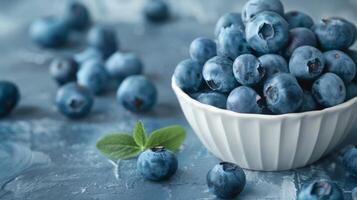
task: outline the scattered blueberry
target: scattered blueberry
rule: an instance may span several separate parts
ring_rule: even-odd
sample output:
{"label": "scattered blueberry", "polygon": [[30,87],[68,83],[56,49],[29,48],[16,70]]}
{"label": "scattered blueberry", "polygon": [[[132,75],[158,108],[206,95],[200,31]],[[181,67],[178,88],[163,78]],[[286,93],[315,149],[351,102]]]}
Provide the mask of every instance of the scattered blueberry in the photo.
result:
{"label": "scattered blueberry", "polygon": [[31,24],[29,32],[31,37],[34,42],[43,47],[51,48],[55,48],[60,47],[65,45],[67,41],[69,33],[69,31],[66,25],[63,20],[57,19],[53,17],[44,17],[46,18],[41,18],[35,21]]}
{"label": "scattered blueberry", "polygon": [[342,79],[336,75],[332,73],[325,73],[315,81],[312,87],[312,92],[317,102],[321,105],[325,107],[331,107],[337,105],[345,101],[346,95],[346,89],[344,83]]}
{"label": "scattered blueberry", "polygon": [[137,161],[137,168],[141,175],[146,179],[152,181],[160,181],[165,180],[173,176],[175,173],[178,167],[178,161],[174,153],[168,150],[163,147],[155,147],[150,149],[149,149],[141,153]]}
{"label": "scattered blueberry", "polygon": [[235,78],[232,70],[233,62],[229,59],[224,57],[218,56],[216,56],[207,61],[204,66],[202,74],[204,79],[209,87],[214,91],[220,92],[224,93],[229,92],[239,85]]}
{"label": "scattered blueberry", "polygon": [[280,16],[284,16],[284,11],[283,4],[279,1],[281,0],[250,0],[243,6],[242,11],[242,19],[244,23],[245,24],[246,24],[260,13],[264,11],[271,11],[276,13],[280,15]]}
{"label": "scattered blueberry", "polygon": [[170,12],[168,4],[163,0],[147,0],[143,11],[145,16],[147,20],[154,22],[161,22],[167,20],[170,16]]}
{"label": "scattered blueberry", "polygon": [[81,65],[80,69],[77,73],[77,81],[79,85],[86,87],[94,94],[99,94],[103,93],[106,88],[108,81],[108,76],[105,70],[104,65],[101,61],[95,60],[90,60]]}
{"label": "scattered blueberry", "polygon": [[157,90],[154,84],[142,75],[133,75],[126,78],[121,84],[118,89],[117,93],[117,97],[118,101],[122,106],[130,111],[135,112],[144,112],[149,110],[156,104],[157,98]]}
{"label": "scattered blueberry", "polygon": [[258,58],[251,54],[245,54],[238,56],[235,60],[233,66],[233,70],[234,76],[239,83],[243,85],[253,86],[258,84],[263,78],[265,74],[265,69],[261,64]]}
{"label": "scattered blueberry", "polygon": [[260,53],[273,53],[277,52],[283,48],[287,43],[289,38],[288,25],[284,18],[276,13],[268,11],[265,11],[258,14],[253,18],[246,25],[246,38],[250,46],[256,51]]}
{"label": "scattered blueberry", "polygon": [[271,78],[267,80],[264,86],[264,94],[268,108],[275,114],[281,114],[295,112],[300,108],[303,103],[304,94],[296,79],[292,75],[285,73],[278,73]]}
{"label": "scattered blueberry", "polygon": [[112,54],[117,51],[119,45],[116,36],[115,30],[107,27],[100,26],[96,26],[91,28],[88,34],[87,39],[87,44],[91,47],[98,49],[102,53],[104,58],[107,58]]}
{"label": "scattered blueberry", "polygon": [[297,200],[343,200],[343,193],[339,186],[337,184],[327,180],[317,180],[319,181],[315,181],[308,185],[303,187],[301,191],[300,191],[298,195]]}
{"label": "scattered blueberry", "polygon": [[259,62],[260,60],[261,67],[263,67],[265,71],[265,75],[266,79],[267,79],[273,76],[274,74],[279,73],[287,73],[289,72],[288,65],[285,59],[281,56],[277,54],[266,54],[264,55],[259,57]]}
{"label": "scattered blueberry", "polygon": [[114,79],[120,82],[130,75],[134,75],[141,74],[143,71],[143,64],[140,59],[139,57],[132,53],[124,53],[116,52],[109,57],[105,64],[105,68],[109,76]]}
{"label": "scattered blueberry", "polygon": [[191,43],[189,51],[190,53],[191,58],[202,64],[203,64],[208,60],[213,57],[216,56],[217,52],[217,47],[215,41],[211,40],[212,39],[204,38],[201,37],[196,39]]}
{"label": "scattered blueberry", "polygon": [[301,46],[296,49],[293,53],[290,59],[289,64],[289,69],[291,74],[300,79],[309,80],[313,80],[319,76],[323,72],[325,65],[325,61],[323,55],[319,50],[314,47],[308,46]]}
{"label": "scattered blueberry", "polygon": [[218,55],[230,58],[232,60],[234,60],[240,55],[248,53],[252,53],[252,50],[248,44],[245,38],[245,34],[241,29],[241,28],[235,26],[231,26],[221,30],[219,36],[218,35],[217,49],[217,53]]}
{"label": "scattered blueberry", "polygon": [[301,27],[297,27],[299,28],[294,28],[289,31],[289,41],[286,46],[282,53],[286,58],[290,58],[295,49],[302,46],[311,46],[315,47],[317,46],[317,42],[315,34],[309,29],[307,28]]}
{"label": "scattered blueberry", "polygon": [[67,6],[66,12],[64,18],[65,23],[71,28],[69,29],[78,30],[83,30],[87,28],[91,23],[91,19],[90,14],[86,6],[81,3],[77,1],[71,1]]}
{"label": "scattered blueberry", "polygon": [[201,85],[202,85],[203,80],[202,73],[202,67],[198,62],[191,59],[186,59],[188,60],[181,61],[177,66],[174,72],[174,76],[176,83],[182,90],[190,92],[195,92],[199,90]]}
{"label": "scattered blueberry", "polygon": [[205,93],[200,93],[196,98],[199,102],[213,106],[218,108],[225,109],[226,107],[227,100],[227,96],[224,94],[216,92],[203,92]]}
{"label": "scattered blueberry", "polygon": [[76,81],[76,76],[79,66],[77,62],[71,57],[62,57],[64,58],[60,58],[54,59],[50,65],[50,74],[56,81],[59,85],[62,85],[66,83]]}
{"label": "scattered blueberry", "polygon": [[233,90],[229,95],[227,101],[227,109],[235,112],[242,113],[246,113],[259,114],[263,113],[264,107],[264,101],[257,92],[252,89],[252,88],[245,86],[240,86]]}
{"label": "scattered blueberry", "polygon": [[11,112],[17,105],[20,99],[20,93],[18,88],[14,83],[7,81],[0,81],[0,118],[4,117],[11,113]]}
{"label": "scattered blueberry", "polygon": [[216,24],[215,31],[215,36],[218,37],[220,33],[221,29],[224,29],[231,26],[235,26],[239,28],[243,31],[244,31],[245,27],[242,20],[241,15],[240,13],[236,13],[230,12],[232,13],[227,13],[220,17]]}
{"label": "scattered blueberry", "polygon": [[308,91],[304,91],[304,96],[302,105],[299,111],[302,112],[304,112],[316,110],[318,105],[317,104],[311,92]]}
{"label": "scattered blueberry", "polygon": [[232,199],[239,195],[243,190],[245,186],[246,182],[246,177],[244,171],[238,166],[232,163],[226,162],[221,162],[213,167],[207,174],[207,184],[211,192],[219,198],[228,199]]}
{"label": "scattered blueberry", "polygon": [[357,84],[355,83],[351,83],[347,85],[346,86],[346,100],[349,100],[357,96]]}
{"label": "scattered blueberry", "polygon": [[74,55],[74,59],[77,63],[82,64],[87,61],[90,60],[99,60],[103,61],[104,60],[103,55],[101,51],[97,49],[92,47],[89,47],[87,48],[81,52]]}
{"label": "scattered blueberry", "polygon": [[346,170],[352,175],[356,177],[357,177],[357,148],[355,147],[352,148],[348,150],[348,151],[344,153],[343,157],[343,161],[342,162]]}
{"label": "scattered blueberry", "polygon": [[299,27],[311,28],[314,24],[314,22],[312,18],[308,15],[300,11],[292,11],[285,13],[284,19],[285,18],[289,25],[290,30],[291,29]]}
{"label": "scattered blueberry", "polygon": [[337,75],[341,78],[342,78],[345,83],[349,83],[350,82],[355,78],[356,74],[356,65],[352,59],[345,53],[341,51],[337,50],[332,50],[323,53],[326,65],[325,68],[327,72],[331,72],[336,74]]}
{"label": "scattered blueberry", "polygon": [[81,118],[87,115],[88,115],[91,110],[94,100],[94,99],[91,92],[86,88],[79,85],[75,83],[67,83],[58,90],[56,98],[56,104],[60,112],[69,118]]}

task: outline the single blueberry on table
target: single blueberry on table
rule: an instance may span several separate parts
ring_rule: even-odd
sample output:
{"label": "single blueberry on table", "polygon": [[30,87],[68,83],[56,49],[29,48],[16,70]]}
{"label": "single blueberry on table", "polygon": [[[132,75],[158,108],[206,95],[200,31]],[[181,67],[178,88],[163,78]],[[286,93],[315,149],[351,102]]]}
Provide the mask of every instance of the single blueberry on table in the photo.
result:
{"label": "single blueberry on table", "polygon": [[244,172],[242,168],[235,164],[227,162],[221,162],[213,167],[207,174],[207,184],[209,189],[213,194],[219,198],[230,199],[234,198],[240,194],[243,190],[245,186],[246,182],[246,177]]}
{"label": "single blueberry on table", "polygon": [[133,75],[126,78],[120,85],[117,92],[117,100],[123,107],[132,112],[142,112],[149,111],[156,104],[157,100],[157,90],[154,84],[150,81],[143,75]]}
{"label": "single blueberry on table", "polygon": [[284,73],[278,73],[271,78],[266,81],[264,85],[264,90],[263,90],[267,105],[270,111],[276,114],[280,114],[291,113],[297,111],[301,106],[303,104],[304,94],[295,77],[290,74]]}
{"label": "single blueberry on table", "polygon": [[346,84],[346,100],[349,100],[357,96],[357,84],[352,82],[353,83],[349,83],[347,86]]}
{"label": "single blueberry on table", "polygon": [[317,102],[324,107],[331,107],[339,104],[345,101],[346,95],[346,88],[342,79],[335,74],[331,73],[325,73],[314,82],[312,88],[312,92]]}
{"label": "single blueberry on table", "polygon": [[292,11],[285,13],[284,19],[285,18],[289,25],[290,30],[291,29],[299,27],[311,28],[314,24],[314,22],[312,18],[308,15],[300,11]]}
{"label": "single blueberry on table", "polygon": [[87,115],[88,115],[92,108],[94,100],[94,98],[91,92],[91,91],[86,88],[75,83],[68,83],[64,85],[58,90],[56,97],[56,104],[58,109],[61,113],[67,117],[72,119],[81,118]]}
{"label": "single blueberry on table", "polygon": [[304,186],[298,195],[297,200],[343,200],[343,193],[339,186],[335,183],[327,180],[317,180],[319,181],[314,181],[308,185]]}
{"label": "single blueberry on table", "polygon": [[258,14],[247,23],[245,32],[246,34],[246,39],[251,48],[260,53],[266,54],[269,53],[273,53],[277,52],[283,48],[287,43],[289,39],[289,31],[288,24],[285,19],[276,13],[268,11],[265,11]]}
{"label": "single blueberry on table", "polygon": [[109,76],[114,79],[118,81],[122,81],[123,80],[127,77],[131,75],[135,75],[140,74],[143,72],[143,64],[139,57],[132,53],[123,53],[117,52],[113,54],[112,54],[107,60],[105,64],[105,68]]}
{"label": "single blueberry on table", "polygon": [[160,181],[165,180],[173,176],[175,173],[178,167],[178,161],[174,153],[168,150],[163,147],[156,147],[149,149],[140,154],[137,161],[137,169],[144,178],[151,181]]}
{"label": "single blueberry on table", "polygon": [[235,26],[242,30],[243,32],[245,29],[245,27],[242,20],[241,15],[240,13],[236,13],[230,12],[232,13],[227,13],[221,16],[217,22],[215,28],[215,37],[219,37],[217,36],[219,35],[221,30],[231,26]]}
{"label": "single blueberry on table", "polygon": [[64,16],[64,20],[67,25],[70,29],[77,30],[83,30],[90,26],[91,22],[91,19],[90,14],[86,6],[83,4],[77,1],[72,1],[68,3],[65,15]]}
{"label": "single blueberry on table", "polygon": [[225,109],[226,107],[227,100],[227,96],[224,94],[216,92],[203,92],[205,93],[200,93],[196,98],[196,100],[202,103],[210,105],[218,108]]}
{"label": "single blueberry on table", "polygon": [[289,64],[289,69],[291,74],[300,79],[307,80],[313,80],[317,78],[324,70],[325,66],[325,62],[324,57],[320,50],[314,47],[308,46],[301,46],[296,49],[293,53],[290,59]]}
{"label": "single blueberry on table", "polygon": [[37,20],[32,23],[30,27],[29,33],[32,40],[39,45],[43,47],[50,48],[57,48],[65,45],[67,41],[69,33],[69,30],[67,26],[64,22],[65,21],[52,17],[45,17]]}
{"label": "single blueberry on table", "polygon": [[258,58],[251,54],[245,54],[238,56],[235,60],[233,66],[233,72],[236,79],[240,84],[244,85],[253,86],[258,84],[263,78],[265,74],[265,69],[261,64]]}
{"label": "single blueberry on table", "polygon": [[350,22],[341,18],[334,17],[330,18],[325,18],[321,20],[312,27],[313,30],[316,35],[319,44],[322,49],[327,50],[342,50],[346,49],[353,44],[356,38],[356,27]]}
{"label": "single blueberry on table", "polygon": [[117,51],[119,44],[116,37],[116,33],[115,30],[107,27],[101,26],[96,26],[91,28],[88,34],[87,39],[87,43],[89,47],[95,48],[100,51],[105,59],[109,57],[112,54]]}
{"label": "single blueberry on table", "polygon": [[342,162],[345,168],[352,176],[357,177],[357,149],[356,147],[352,147],[352,148],[345,152],[343,156],[343,160]]}
{"label": "single blueberry on table", "polygon": [[296,28],[290,29],[289,34],[289,40],[282,52],[283,54],[286,58],[290,58],[293,53],[298,47],[305,46],[310,46],[315,47],[317,46],[317,42],[315,34],[309,29],[307,28],[301,27]]}
{"label": "single blueberry on table", "polygon": [[163,0],[147,0],[147,1],[144,7],[143,12],[146,19],[152,22],[161,22],[167,20],[170,16],[170,12],[168,4]]}
{"label": "single blueberry on table", "polygon": [[233,62],[229,59],[225,57],[219,56],[217,56],[212,58],[206,62],[203,68],[203,77],[208,86],[214,91],[225,93],[229,92],[239,85],[235,78],[233,72],[232,67],[233,69]]}
{"label": "single blueberry on table", "polygon": [[217,46],[215,42],[215,41],[212,40],[207,38],[199,37],[201,38],[196,38],[191,44],[189,50],[190,55],[193,60],[195,60],[200,63],[203,64],[208,60],[213,57],[216,56],[217,52]]}
{"label": "single blueberry on table", "polygon": [[250,0],[243,6],[242,11],[242,21],[246,24],[255,17],[256,17],[256,15],[264,11],[271,11],[276,13],[280,15],[280,16],[284,16],[284,9],[283,5],[280,0]]}
{"label": "single blueberry on table", "polygon": [[0,118],[9,115],[11,112],[17,105],[20,99],[20,93],[18,88],[14,83],[7,81],[0,81]]}
{"label": "single blueberry on table", "polygon": [[78,72],[77,73],[77,81],[79,85],[86,87],[94,94],[100,94],[104,92],[106,88],[109,79],[108,75],[105,70],[104,65],[101,61],[97,60],[90,60],[81,65],[81,66]]}
{"label": "single blueberry on table", "polygon": [[187,92],[195,92],[199,90],[201,86],[203,81],[202,72],[202,67],[197,61],[190,59],[186,59],[188,60],[181,61],[177,66],[174,72],[174,78],[177,85],[183,90]]}
{"label": "single blueberry on table", "polygon": [[284,57],[281,56],[277,54],[266,54],[262,56],[261,56],[258,58],[262,67],[264,68],[265,72],[265,79],[268,79],[277,73],[287,73],[289,72],[288,65]]}
{"label": "single blueberry on table", "polygon": [[71,57],[62,57],[64,58],[60,58],[54,59],[50,65],[49,70],[50,74],[59,85],[62,85],[66,83],[76,81],[76,75],[79,68],[79,66],[77,62]]}
{"label": "single blueberry on table", "polygon": [[263,113],[263,111],[265,107],[264,101],[256,91],[249,87],[245,86],[240,86],[233,90],[229,95],[227,101],[227,109],[235,112],[242,113],[246,113],[259,114]]}
{"label": "single blueberry on table", "polygon": [[354,61],[345,53],[339,50],[332,50],[323,53],[326,65],[325,67],[325,71],[329,72],[334,73],[344,80],[344,82],[347,83],[351,82],[355,77],[356,75],[356,65]]}
{"label": "single blueberry on table", "polygon": [[231,26],[221,30],[219,36],[218,35],[217,48],[217,54],[220,56],[228,57],[232,60],[234,60],[240,55],[248,53],[252,53],[252,50],[246,41],[244,31],[242,30],[238,27],[234,26]]}
{"label": "single blueberry on table", "polygon": [[299,111],[302,112],[312,111],[317,109],[318,106],[311,92],[307,91],[304,91],[304,96],[302,105]]}

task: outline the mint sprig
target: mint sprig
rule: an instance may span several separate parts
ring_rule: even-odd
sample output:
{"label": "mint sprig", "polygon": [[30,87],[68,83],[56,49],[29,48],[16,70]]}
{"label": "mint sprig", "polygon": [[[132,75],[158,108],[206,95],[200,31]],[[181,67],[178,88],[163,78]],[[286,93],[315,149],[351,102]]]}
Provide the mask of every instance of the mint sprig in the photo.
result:
{"label": "mint sprig", "polygon": [[113,160],[124,159],[129,159],[138,156],[142,152],[148,149],[153,147],[162,146],[172,151],[176,152],[184,142],[186,136],[185,129],[182,127],[177,125],[165,127],[154,131],[148,135],[145,130],[144,125],[140,120],[136,125],[133,131],[133,135],[117,133],[119,134],[112,134],[105,136],[98,141],[96,145],[97,149],[103,154],[109,158]]}

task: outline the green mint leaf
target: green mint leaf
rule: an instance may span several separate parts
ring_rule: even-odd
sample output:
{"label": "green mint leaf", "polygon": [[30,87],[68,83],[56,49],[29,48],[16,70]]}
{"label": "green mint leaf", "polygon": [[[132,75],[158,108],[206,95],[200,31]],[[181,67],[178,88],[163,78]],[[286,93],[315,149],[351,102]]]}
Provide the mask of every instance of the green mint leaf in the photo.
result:
{"label": "green mint leaf", "polygon": [[133,137],[137,145],[141,147],[143,150],[145,147],[145,146],[147,138],[143,123],[140,121],[138,121],[134,129],[133,133]]}
{"label": "green mint leaf", "polygon": [[151,133],[146,144],[146,149],[149,148],[160,146],[162,146],[172,151],[177,151],[184,141],[186,136],[185,130],[183,127],[175,125],[176,126],[171,126],[160,129],[157,130]]}
{"label": "green mint leaf", "polygon": [[141,152],[141,148],[136,144],[132,136],[124,134],[112,134],[104,137],[97,142],[96,146],[99,151],[103,154],[111,159],[115,160],[122,159],[128,159],[136,156]]}

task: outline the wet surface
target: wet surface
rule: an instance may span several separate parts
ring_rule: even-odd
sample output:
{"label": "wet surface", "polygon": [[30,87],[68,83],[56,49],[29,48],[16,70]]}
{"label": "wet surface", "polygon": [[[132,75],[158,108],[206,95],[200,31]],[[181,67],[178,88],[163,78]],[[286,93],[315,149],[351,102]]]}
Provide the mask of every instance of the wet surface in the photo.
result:
{"label": "wet surface", "polygon": [[[190,0],[172,1],[174,17],[172,21],[161,26],[146,24],[141,20],[140,10],[144,0],[124,0],[92,0],[86,2],[91,9],[96,21],[103,24],[114,26],[117,30],[122,50],[135,52],[142,58],[145,65],[145,74],[155,82],[159,91],[159,102],[153,111],[142,115],[135,115],[117,105],[114,91],[96,98],[93,112],[85,119],[73,121],[67,120],[57,112],[53,102],[57,87],[48,74],[48,62],[58,55],[77,52],[84,48],[83,34],[78,33],[71,36],[72,43],[62,50],[44,50],[33,45],[27,36],[27,28],[30,22],[40,16],[52,14],[60,15],[63,4],[63,0],[49,1],[40,0],[26,1],[0,1],[0,79],[12,80],[18,84],[21,91],[22,98],[19,106],[9,117],[0,121],[0,199],[8,200],[19,199],[114,199],[215,199],[207,190],[205,178],[207,171],[218,162],[200,143],[185,120],[173,93],[170,88],[170,77],[177,63],[188,56],[188,46],[193,39],[199,36],[213,37],[214,21],[224,12],[239,10],[245,1],[227,0],[224,4],[219,1]],[[188,133],[188,137],[182,149],[178,154],[179,170],[171,180],[160,183],[153,183],[143,180],[136,170],[136,160],[112,162],[103,157],[95,148],[96,141],[107,133],[120,132],[130,133],[137,119],[142,119],[148,131],[172,124],[179,124],[185,127]],[[296,199],[296,194],[303,185],[315,178],[329,178],[335,180],[343,189],[347,199],[351,199],[351,191],[357,184],[357,179],[352,177],[342,169],[339,150],[332,155],[313,165],[301,169],[283,172],[255,172],[246,170],[247,186],[241,195],[242,199]],[[332,13],[337,16],[343,16],[357,23],[357,1],[314,0],[294,1],[284,1],[288,10],[297,9],[305,11],[317,19]],[[356,143],[355,137],[351,136],[347,141],[351,143]]]}

